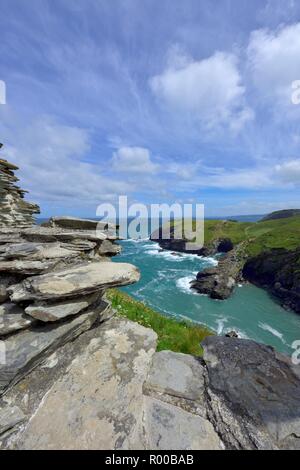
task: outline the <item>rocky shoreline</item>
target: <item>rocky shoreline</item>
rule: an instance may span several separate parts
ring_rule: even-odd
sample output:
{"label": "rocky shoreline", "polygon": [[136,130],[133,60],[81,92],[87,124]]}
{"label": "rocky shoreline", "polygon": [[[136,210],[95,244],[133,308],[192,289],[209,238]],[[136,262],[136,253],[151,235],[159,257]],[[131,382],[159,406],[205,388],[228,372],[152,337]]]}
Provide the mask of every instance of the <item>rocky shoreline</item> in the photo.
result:
{"label": "rocky shoreline", "polygon": [[279,249],[263,253],[254,258],[247,260],[243,269],[243,274],[245,278],[254,284],[265,289],[287,309],[300,313],[300,248],[295,250],[289,250]]}
{"label": "rocky shoreline", "polygon": [[[201,256],[209,256],[222,255],[218,259],[218,265],[214,267],[205,269],[197,274],[196,279],[191,282],[190,287],[199,293],[207,295],[214,299],[224,300],[230,297],[238,283],[250,282],[257,286],[266,290],[285,308],[300,313],[300,250],[275,249],[263,252],[256,256],[249,256],[246,249],[247,240],[234,245],[230,238],[217,238],[200,249],[192,253]],[[187,252],[185,247],[186,241],[170,238],[165,240],[161,238],[161,234],[158,230],[151,236],[151,240],[158,242],[161,248],[175,252]],[[281,211],[275,217],[283,218],[289,217],[290,212],[294,215],[294,211]],[[264,220],[273,220],[271,214]],[[285,213],[281,217],[281,212]]]}
{"label": "rocky shoreline", "polygon": [[109,259],[120,251],[110,227],[97,222],[67,217],[52,218],[43,227],[34,225],[15,227],[16,220],[22,220],[22,206],[18,206],[18,214],[12,212],[0,229],[0,450],[70,449],[151,450],[300,449],[300,368],[292,363],[289,358],[275,352],[273,348],[233,337],[208,336],[202,343],[204,358],[168,351],[156,352],[157,336],[153,330],[116,315],[104,294],[110,287],[127,285],[139,280],[139,271],[132,264],[114,263]]}

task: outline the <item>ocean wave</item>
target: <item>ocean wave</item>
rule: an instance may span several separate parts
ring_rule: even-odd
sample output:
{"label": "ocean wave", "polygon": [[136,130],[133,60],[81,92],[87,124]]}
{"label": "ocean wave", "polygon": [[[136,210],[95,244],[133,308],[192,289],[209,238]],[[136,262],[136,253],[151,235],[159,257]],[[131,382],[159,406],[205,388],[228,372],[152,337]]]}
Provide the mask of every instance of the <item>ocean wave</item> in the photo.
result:
{"label": "ocean wave", "polygon": [[190,284],[190,282],[194,280],[197,273],[196,272],[194,276],[187,276],[179,278],[176,282],[176,286],[183,292],[187,294],[196,295],[200,295],[193,289],[191,289]]}
{"label": "ocean wave", "polygon": [[281,333],[277,330],[269,325],[268,324],[259,322],[259,327],[264,330],[269,332],[274,336],[278,338],[285,344],[286,344],[285,340],[283,338],[283,334]]}
{"label": "ocean wave", "polygon": [[[222,317],[216,320],[217,326],[217,334],[220,335],[224,335],[230,332],[231,331],[235,331],[237,334],[239,338],[245,339],[249,339],[249,338],[246,333],[242,330],[233,325],[228,325],[229,318],[225,317]],[[226,328],[225,326],[226,323]]]}
{"label": "ocean wave", "polygon": [[148,246],[145,251],[146,254],[155,256],[159,256],[163,258],[168,261],[177,262],[181,262],[185,261],[189,259],[194,261],[196,260],[198,261],[202,259],[197,255],[189,254],[185,253],[173,252],[165,250],[161,250],[160,248],[154,247],[150,245],[148,249]]}
{"label": "ocean wave", "polygon": [[210,265],[214,266],[217,266],[218,264],[218,260],[216,258],[212,257],[206,257],[202,256],[199,258],[203,261],[204,261],[208,262]]}
{"label": "ocean wave", "polygon": [[149,241],[150,239],[148,236],[147,238],[131,239],[125,240],[128,241],[135,243],[144,243],[145,241]]}
{"label": "ocean wave", "polygon": [[216,320],[217,327],[217,331],[216,329],[218,335],[222,335],[224,328],[224,324],[229,321],[228,320],[226,317],[223,317]]}

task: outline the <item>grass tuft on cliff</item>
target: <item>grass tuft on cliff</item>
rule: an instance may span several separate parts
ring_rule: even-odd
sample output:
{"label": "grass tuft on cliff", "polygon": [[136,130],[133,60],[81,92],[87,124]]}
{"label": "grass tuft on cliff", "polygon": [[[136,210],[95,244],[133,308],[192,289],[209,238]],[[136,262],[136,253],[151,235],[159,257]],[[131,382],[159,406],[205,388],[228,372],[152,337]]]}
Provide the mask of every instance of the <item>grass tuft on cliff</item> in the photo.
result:
{"label": "grass tuft on cliff", "polygon": [[117,289],[111,289],[107,291],[107,297],[111,302],[113,308],[117,310],[118,314],[140,324],[145,327],[153,329],[157,333],[158,337],[157,351],[168,350],[189,354],[197,356],[202,356],[203,352],[200,342],[206,337],[215,334],[204,326],[197,325],[191,322],[185,321],[178,321],[160,314],[141,302],[137,301],[125,293]]}

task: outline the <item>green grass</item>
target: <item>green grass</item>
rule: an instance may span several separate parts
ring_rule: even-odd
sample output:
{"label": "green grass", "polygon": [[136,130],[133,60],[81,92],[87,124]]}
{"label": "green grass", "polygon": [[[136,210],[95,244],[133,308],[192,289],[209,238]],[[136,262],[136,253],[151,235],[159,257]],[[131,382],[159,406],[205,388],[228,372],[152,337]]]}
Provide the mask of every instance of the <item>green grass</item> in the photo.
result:
{"label": "green grass", "polygon": [[[297,248],[300,244],[300,216],[256,222],[242,222],[211,220],[205,220],[204,231],[204,241],[205,245],[209,245],[213,241],[218,238],[230,238],[235,245],[241,242],[245,242],[245,247],[246,253],[250,256],[254,256],[264,251],[276,248],[284,248],[290,250]],[[175,220],[174,224],[179,223]]]}
{"label": "green grass", "polygon": [[169,350],[198,356],[202,356],[203,352],[200,342],[207,336],[215,334],[204,326],[197,325],[191,322],[185,321],[177,321],[161,314],[155,311],[141,302],[137,301],[125,293],[116,289],[111,289],[107,291],[107,298],[111,301],[113,308],[117,310],[118,314],[140,324],[145,327],[153,329],[158,335],[157,351],[165,350]]}

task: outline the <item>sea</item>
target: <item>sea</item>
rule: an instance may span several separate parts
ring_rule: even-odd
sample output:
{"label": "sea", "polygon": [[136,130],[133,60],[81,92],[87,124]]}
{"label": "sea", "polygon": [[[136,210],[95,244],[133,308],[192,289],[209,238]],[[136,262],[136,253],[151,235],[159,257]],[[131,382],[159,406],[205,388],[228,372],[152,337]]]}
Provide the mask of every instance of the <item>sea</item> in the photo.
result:
{"label": "sea", "polygon": [[[282,308],[266,291],[250,284],[238,285],[230,299],[224,300],[213,300],[190,289],[190,283],[199,271],[218,263],[218,257],[200,257],[196,255],[179,253],[175,254],[169,251],[162,251],[157,243],[147,239],[118,241],[122,247],[122,253],[113,258],[113,262],[128,262],[137,266],[141,273],[141,280],[137,283],[121,289],[136,299],[143,302],[162,314],[180,320],[190,320],[196,323],[205,325],[221,336],[231,330],[236,331],[240,337],[250,339],[273,346],[276,350],[290,355],[293,351],[293,342],[300,339],[300,315]],[[229,217],[236,220],[251,221],[259,220],[259,216]]]}

